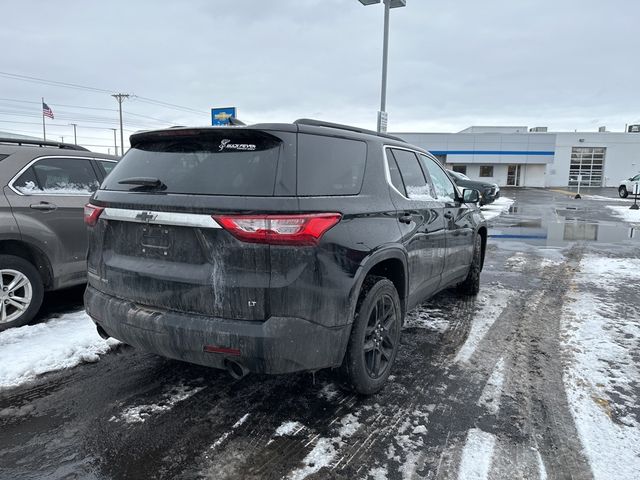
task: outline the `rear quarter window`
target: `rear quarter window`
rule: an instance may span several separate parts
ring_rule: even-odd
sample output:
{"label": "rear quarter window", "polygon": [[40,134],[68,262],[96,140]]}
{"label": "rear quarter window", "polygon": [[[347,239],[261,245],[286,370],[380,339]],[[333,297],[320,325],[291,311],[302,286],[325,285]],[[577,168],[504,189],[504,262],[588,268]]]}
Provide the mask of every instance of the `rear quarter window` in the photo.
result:
{"label": "rear quarter window", "polygon": [[298,134],[297,193],[302,196],[326,196],[355,195],[360,192],[364,176],[367,153],[367,144],[362,141],[308,134]]}

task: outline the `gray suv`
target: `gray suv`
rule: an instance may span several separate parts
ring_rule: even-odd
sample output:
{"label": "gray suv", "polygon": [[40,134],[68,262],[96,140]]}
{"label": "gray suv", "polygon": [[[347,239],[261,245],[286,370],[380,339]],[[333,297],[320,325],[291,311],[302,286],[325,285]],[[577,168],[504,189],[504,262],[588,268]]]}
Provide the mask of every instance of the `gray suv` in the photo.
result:
{"label": "gray suv", "polygon": [[94,153],[78,146],[51,142],[6,139],[0,138],[0,331],[25,324],[32,320],[40,308],[44,292],[86,283],[86,264],[87,234],[83,219],[83,207],[115,164],[117,157]]}

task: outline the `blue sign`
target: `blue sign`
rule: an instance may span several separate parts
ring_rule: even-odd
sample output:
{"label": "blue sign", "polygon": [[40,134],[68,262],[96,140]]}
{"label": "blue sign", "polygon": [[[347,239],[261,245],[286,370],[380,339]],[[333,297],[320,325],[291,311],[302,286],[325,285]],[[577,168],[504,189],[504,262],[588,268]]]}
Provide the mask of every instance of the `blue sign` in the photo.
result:
{"label": "blue sign", "polygon": [[237,118],[236,113],[236,107],[227,107],[225,108],[212,108],[211,110],[212,126],[228,125],[230,117]]}

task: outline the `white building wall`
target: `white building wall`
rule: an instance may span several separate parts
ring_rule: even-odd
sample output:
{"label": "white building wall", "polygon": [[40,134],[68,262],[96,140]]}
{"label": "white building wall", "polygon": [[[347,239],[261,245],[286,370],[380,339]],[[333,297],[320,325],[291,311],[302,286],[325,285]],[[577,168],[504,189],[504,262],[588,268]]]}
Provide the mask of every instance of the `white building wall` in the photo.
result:
{"label": "white building wall", "polygon": [[[590,132],[526,133],[525,127],[471,127],[460,133],[396,133],[411,143],[436,153],[447,152],[446,161],[449,166],[457,164],[467,166],[467,176],[473,179],[484,180],[504,186],[507,182],[507,166],[521,164],[520,186],[543,187],[567,187],[569,183],[569,175],[572,147],[606,147],[603,177],[604,186],[617,187],[621,179],[627,178],[640,172],[640,134],[617,132]],[[479,177],[480,165],[492,165],[494,169],[494,177]],[[525,152],[551,152],[555,154],[533,155]],[[516,133],[512,129],[519,129],[524,131]],[[501,152],[518,152],[518,155]]]}
{"label": "white building wall", "polygon": [[532,187],[545,187],[546,183],[546,169],[549,167],[546,165],[541,165],[527,164],[529,165],[524,165],[523,170],[521,173],[521,185]]}
{"label": "white building wall", "polygon": [[570,133],[556,133],[555,161],[549,168],[546,186],[567,186],[569,181],[569,171],[572,147],[606,147],[604,166],[603,181],[607,187],[619,187],[619,181],[640,172],[640,134],[633,134],[618,132],[570,132]]}

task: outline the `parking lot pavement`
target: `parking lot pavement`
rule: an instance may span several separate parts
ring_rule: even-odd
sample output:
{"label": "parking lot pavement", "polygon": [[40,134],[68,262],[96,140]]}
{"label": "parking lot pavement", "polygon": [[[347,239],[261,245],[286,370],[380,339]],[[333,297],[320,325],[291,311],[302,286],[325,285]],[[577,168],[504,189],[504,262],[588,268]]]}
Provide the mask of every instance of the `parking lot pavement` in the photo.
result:
{"label": "parking lot pavement", "polygon": [[120,345],[94,362],[40,376],[17,387],[0,390],[0,478],[132,478],[299,479],[510,478],[640,479],[640,298],[636,292],[640,274],[640,238],[632,222],[624,223],[599,199],[574,200],[566,194],[542,190],[503,190],[504,196],[515,200],[507,212],[493,218],[480,295],[466,299],[449,290],[409,313],[398,359],[389,383],[379,395],[363,398],[341,390],[330,372],[272,377],[250,376],[237,382],[225,373],[165,359]]}

